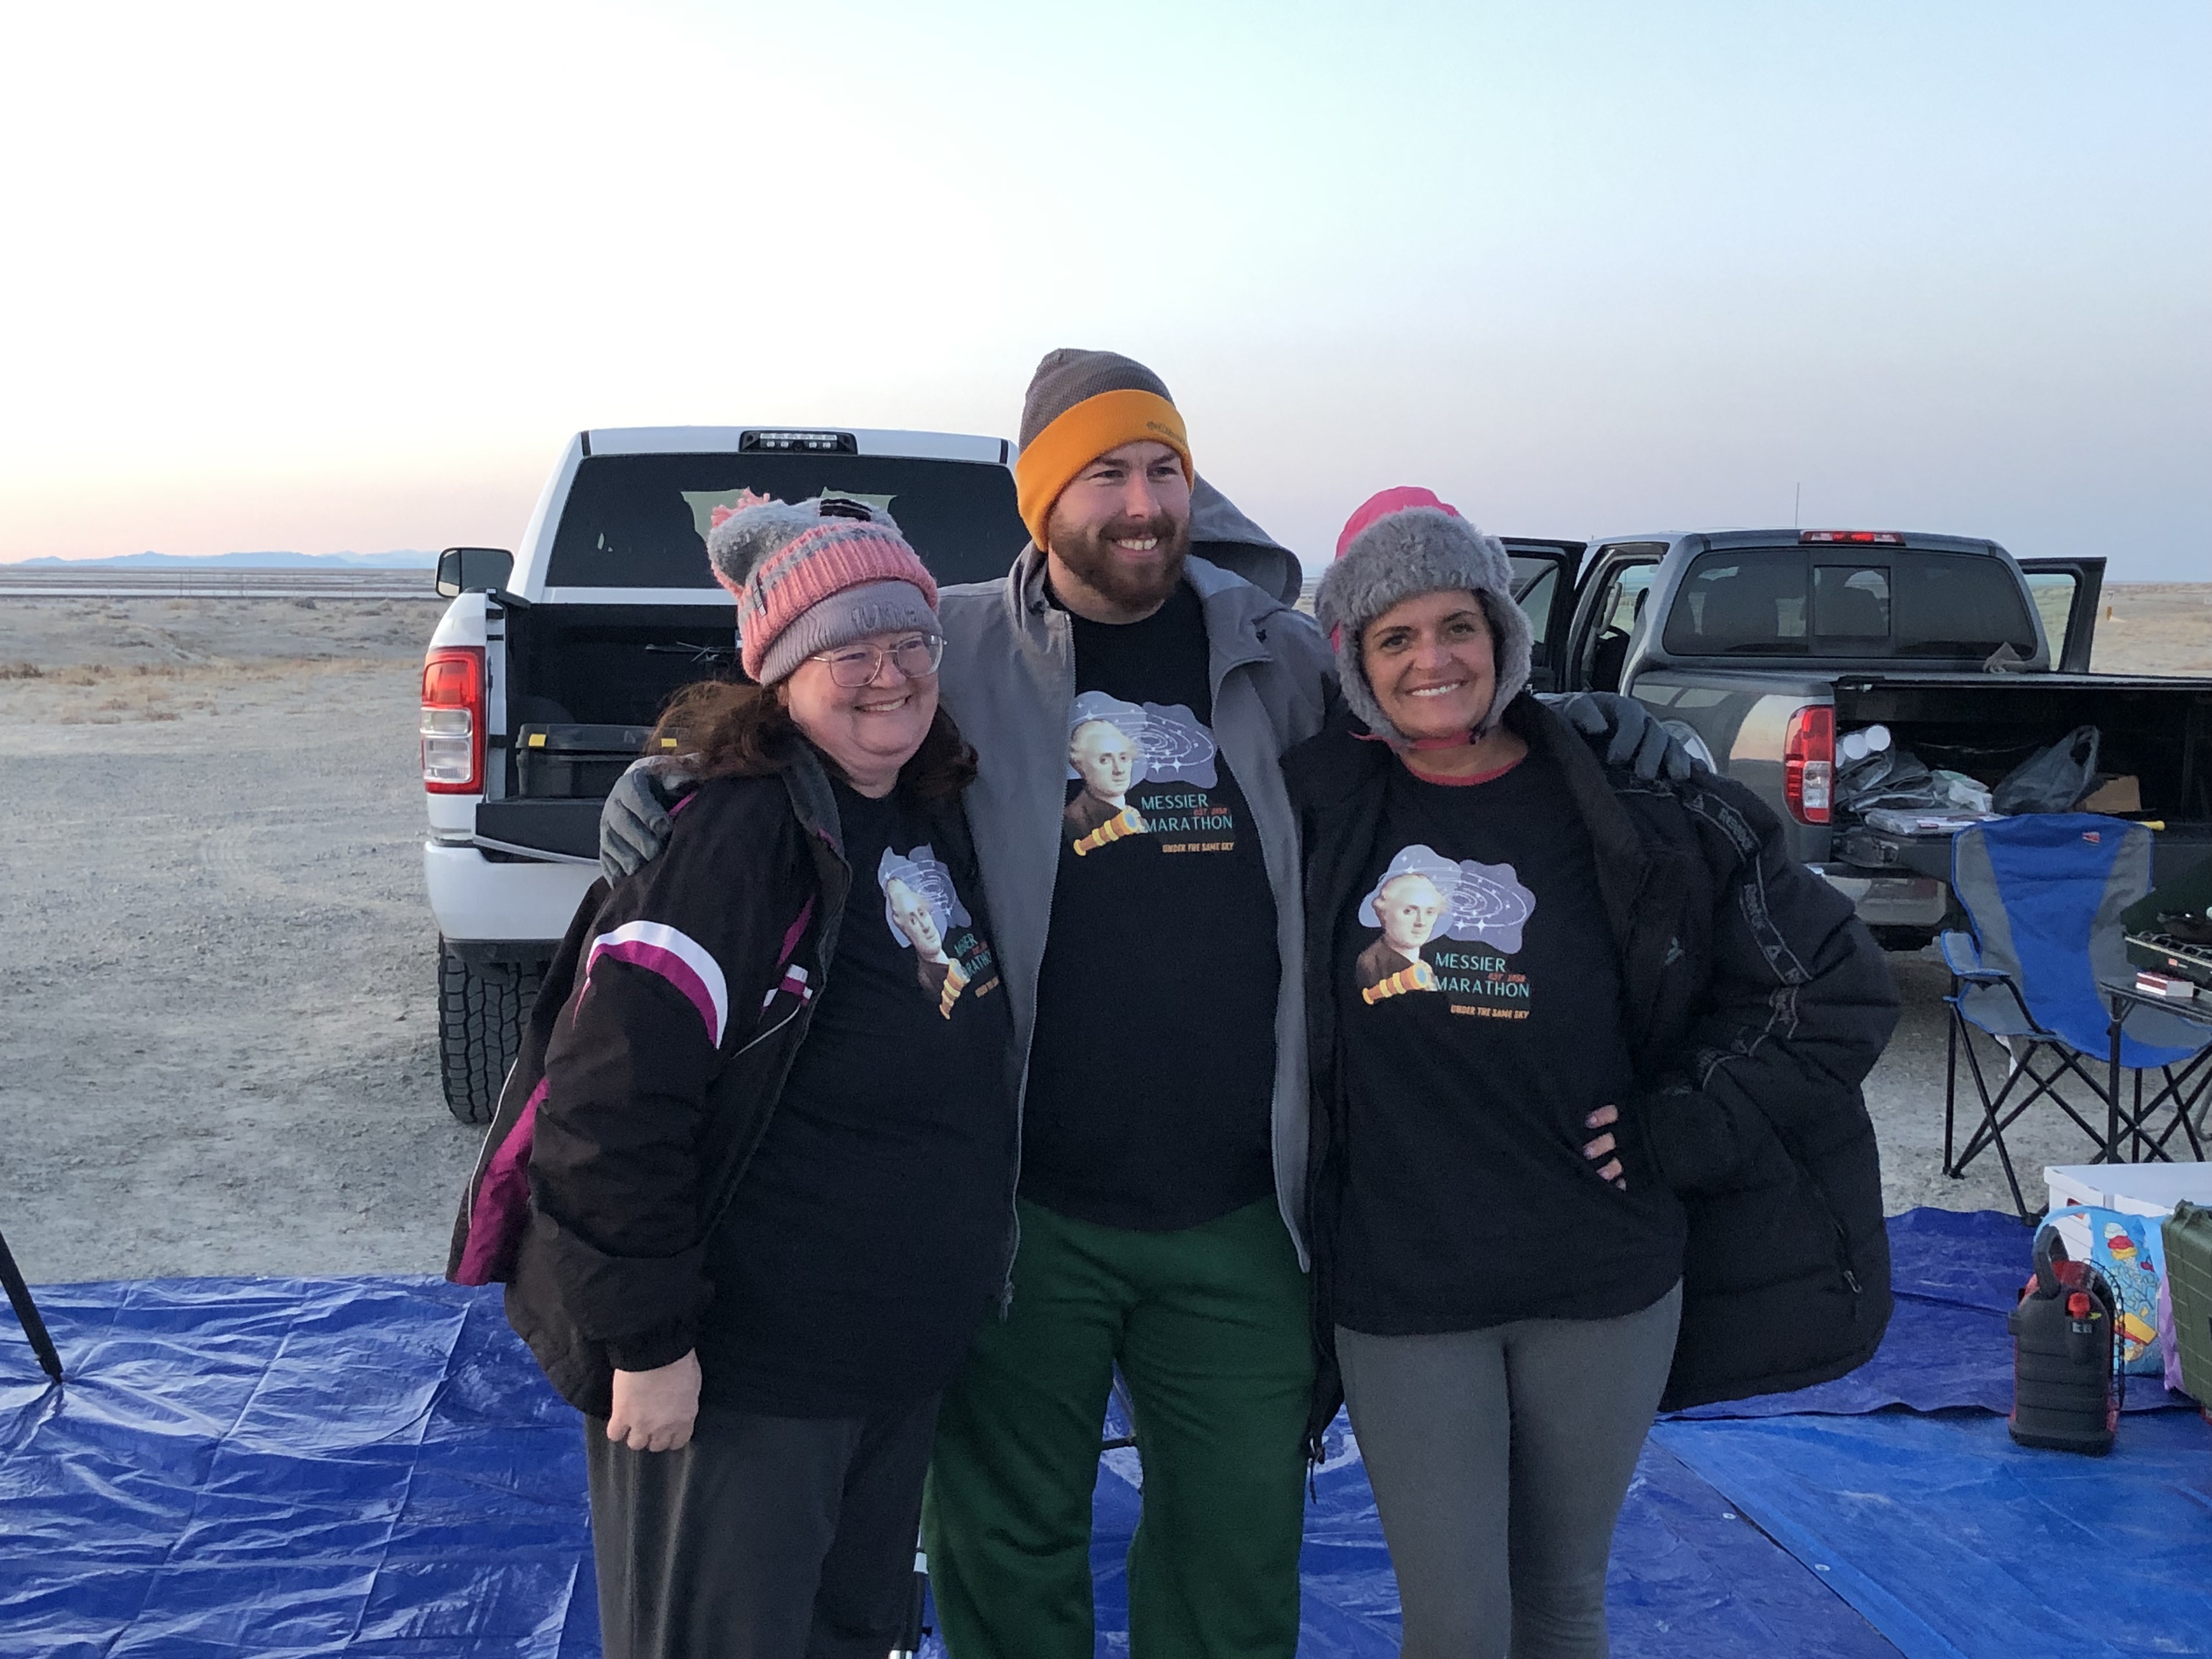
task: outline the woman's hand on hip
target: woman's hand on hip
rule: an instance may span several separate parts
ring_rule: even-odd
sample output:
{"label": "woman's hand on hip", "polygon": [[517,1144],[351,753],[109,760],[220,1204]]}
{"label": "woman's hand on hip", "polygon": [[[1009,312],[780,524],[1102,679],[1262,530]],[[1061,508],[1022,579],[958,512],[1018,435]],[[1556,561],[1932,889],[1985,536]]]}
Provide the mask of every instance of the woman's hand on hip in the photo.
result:
{"label": "woman's hand on hip", "polygon": [[[1626,1185],[1623,1166],[1617,1154],[1616,1136],[1611,1133],[1606,1133],[1586,1143],[1583,1149],[1585,1158],[1594,1161],[1607,1159],[1597,1170],[1599,1176],[1625,1192]],[[1608,1104],[1589,1114],[1585,1120],[1585,1127],[1601,1130],[1619,1121],[1620,1113],[1616,1106]]]}
{"label": "woman's hand on hip", "polygon": [[606,1431],[608,1438],[639,1452],[682,1449],[690,1440],[697,1412],[702,1374],[695,1350],[669,1364],[646,1371],[614,1370],[611,1407]]}

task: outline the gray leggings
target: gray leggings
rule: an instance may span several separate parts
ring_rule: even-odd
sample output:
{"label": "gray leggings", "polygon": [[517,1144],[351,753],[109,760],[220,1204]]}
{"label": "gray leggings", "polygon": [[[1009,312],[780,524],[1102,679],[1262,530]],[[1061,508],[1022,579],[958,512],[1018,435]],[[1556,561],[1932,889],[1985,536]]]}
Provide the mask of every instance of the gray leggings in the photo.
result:
{"label": "gray leggings", "polygon": [[1337,1328],[1336,1343],[1349,1409],[1401,1589],[1406,1659],[1607,1659],[1605,1586],[1613,1531],[1668,1374],[1680,1312],[1680,1285],[1649,1308],[1622,1317],[1596,1321],[1529,1320],[1474,1332],[1403,1337],[1367,1335]]}

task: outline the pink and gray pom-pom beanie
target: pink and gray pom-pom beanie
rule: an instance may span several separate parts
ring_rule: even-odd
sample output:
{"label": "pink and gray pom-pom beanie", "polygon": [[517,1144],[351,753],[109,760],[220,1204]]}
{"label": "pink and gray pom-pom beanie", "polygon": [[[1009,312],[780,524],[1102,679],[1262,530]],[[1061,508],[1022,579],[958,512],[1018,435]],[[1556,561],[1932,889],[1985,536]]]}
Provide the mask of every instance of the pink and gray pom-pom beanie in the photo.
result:
{"label": "pink and gray pom-pom beanie", "polygon": [[732,507],[716,507],[706,544],[714,576],[737,599],[741,664],[747,676],[765,686],[785,679],[807,658],[875,633],[902,629],[939,634],[937,583],[887,514],[858,502],[835,498],[792,503],[753,495]]}
{"label": "pink and gray pom-pom beanie", "polygon": [[1334,643],[1340,687],[1348,706],[1375,735],[1398,744],[1411,742],[1384,715],[1364,671],[1359,638],[1367,624],[1402,601],[1434,592],[1463,590],[1474,593],[1490,625],[1495,667],[1495,691],[1490,708],[1473,735],[1480,737],[1498,726],[1506,708],[1528,684],[1533,638],[1527,617],[1513,598],[1511,562],[1501,541],[1471,525],[1455,508],[1425,489],[1401,487],[1379,492],[1353,513],[1339,538],[1336,560],[1322,579],[1316,599],[1316,617]]}

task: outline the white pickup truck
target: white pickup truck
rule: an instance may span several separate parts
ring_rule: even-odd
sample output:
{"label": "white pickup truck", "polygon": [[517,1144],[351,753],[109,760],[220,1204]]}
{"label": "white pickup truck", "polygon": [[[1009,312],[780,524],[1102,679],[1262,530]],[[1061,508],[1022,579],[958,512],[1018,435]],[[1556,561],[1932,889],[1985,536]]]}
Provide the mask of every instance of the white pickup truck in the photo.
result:
{"label": "white pickup truck", "polygon": [[738,427],[595,429],[572,439],[555,470],[518,550],[451,549],[441,556],[438,591],[452,599],[428,649],[422,683],[420,748],[430,826],[423,856],[428,898],[440,931],[440,1017],[443,1083],[449,1109],[465,1122],[488,1122],[544,969],[597,871],[597,825],[605,793],[641,747],[665,699],[681,685],[728,669],[734,643],[733,602],[711,575],[702,540],[714,509],[749,489],[793,501],[837,495],[887,507],[941,584],[1000,577],[1027,538],[1017,514],[1010,444],[999,438],[897,431]]}
{"label": "white pickup truck", "polygon": [[[666,699],[683,684],[734,670],[734,603],[712,578],[703,542],[714,509],[750,489],[788,501],[842,496],[887,508],[941,585],[1002,579],[1028,537],[1017,514],[1012,445],[1001,438],[887,430],[721,427],[591,429],[567,445],[518,550],[455,547],[440,556],[438,590],[452,599],[426,654],[420,746],[430,828],[423,854],[428,893],[441,939],[439,971],[442,1073],[447,1103],[462,1121],[488,1122],[544,969],[597,872],[598,821],[608,788],[640,753]],[[1299,563],[1200,478],[1193,495],[1192,550],[1291,601],[1300,588]]]}

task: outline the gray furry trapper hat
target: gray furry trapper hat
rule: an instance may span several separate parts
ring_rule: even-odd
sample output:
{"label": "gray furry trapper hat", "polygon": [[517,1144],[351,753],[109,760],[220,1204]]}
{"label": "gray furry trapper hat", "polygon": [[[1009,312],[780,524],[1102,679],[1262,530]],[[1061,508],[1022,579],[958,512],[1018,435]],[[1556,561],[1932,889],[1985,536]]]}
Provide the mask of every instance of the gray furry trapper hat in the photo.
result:
{"label": "gray furry trapper hat", "polygon": [[1462,590],[1474,592],[1490,625],[1495,667],[1495,695],[1474,736],[1496,729],[1506,708],[1528,684],[1532,633],[1527,617],[1513,598],[1511,562],[1502,543],[1467,521],[1455,508],[1423,488],[1402,487],[1380,492],[1352,514],[1339,539],[1336,561],[1320,580],[1316,602],[1316,617],[1334,641],[1341,690],[1350,708],[1374,734],[1401,746],[1412,741],[1384,716],[1364,670],[1359,638],[1367,623],[1406,599],[1436,592]]}

